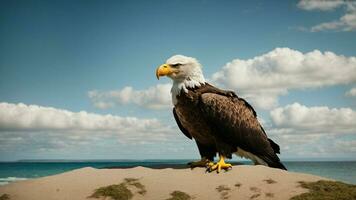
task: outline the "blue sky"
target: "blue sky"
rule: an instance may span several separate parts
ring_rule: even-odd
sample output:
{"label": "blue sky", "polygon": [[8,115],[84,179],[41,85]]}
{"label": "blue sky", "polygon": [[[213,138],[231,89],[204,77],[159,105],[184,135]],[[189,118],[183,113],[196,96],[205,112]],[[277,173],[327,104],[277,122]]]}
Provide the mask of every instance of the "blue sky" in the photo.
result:
{"label": "blue sky", "polygon": [[[223,3],[211,0],[193,1],[93,1],[16,1],[2,0],[0,5],[0,102],[4,103],[0,117],[0,160],[12,160],[28,158],[133,158],[137,159],[152,158],[194,158],[199,156],[195,144],[180,134],[173,121],[170,107],[165,99],[149,98],[169,87],[159,90],[155,86],[171,83],[168,79],[157,81],[154,74],[155,68],[172,55],[179,54],[195,57],[202,63],[205,77],[220,87],[233,89],[252,103],[270,131],[272,136],[282,147],[282,158],[300,159],[313,157],[329,159],[355,159],[356,147],[356,124],[348,121],[356,121],[356,94],[345,95],[356,87],[355,66],[356,38],[354,22],[341,17],[356,15],[355,4],[344,2],[327,7],[321,2],[311,5],[302,1],[227,1]],[[218,72],[231,73],[224,66],[235,59],[246,60],[261,57],[262,63],[246,67],[261,69],[269,63],[278,63],[269,53],[285,55],[303,54],[305,60],[317,60],[311,64],[300,64],[300,74],[316,66],[325,77],[313,76],[293,82],[274,82],[273,87],[281,87],[271,95],[261,86],[254,93],[248,88],[213,77]],[[157,120],[161,124],[149,124],[141,129],[116,130],[90,129],[83,125],[81,130],[63,122],[59,128],[43,122],[47,115],[40,111],[48,107],[58,110],[52,115],[62,116],[60,111],[96,113],[99,118],[109,114],[123,118],[132,117],[142,120]],[[281,108],[283,116],[292,121],[296,119],[290,114],[288,105],[293,105],[296,110],[306,107],[307,112],[317,112],[316,117],[337,116],[327,123],[336,123],[334,128],[326,130],[322,122],[319,127],[301,127],[291,122],[278,125],[277,118],[271,115],[271,111]],[[133,95],[143,95],[142,99],[132,103],[123,102],[122,96],[112,95],[113,90],[121,94],[125,87],[130,87]],[[271,64],[264,68],[273,73],[259,75],[273,78],[276,73],[284,74]],[[259,103],[264,95],[273,96],[277,103],[265,105]],[[315,143],[294,142],[295,138],[302,135]],[[156,101],[164,107],[157,109],[149,106]],[[156,137],[154,127],[160,130],[160,140],[151,139]],[[30,105],[41,106],[36,110],[42,114],[35,114]],[[338,69],[338,63],[343,63],[339,71],[328,72],[331,68]],[[298,153],[299,149],[293,149],[302,144],[304,152]],[[321,107],[327,108],[324,115],[317,110]],[[325,150],[330,144],[335,148],[333,152]],[[255,79],[247,77],[253,88]],[[9,109],[16,111],[17,115],[9,115]],[[105,109],[95,103],[106,103]],[[325,52],[332,52],[334,56],[328,57]],[[144,136],[145,129],[153,131]],[[290,128],[288,134],[280,130]],[[309,55],[314,50],[322,53]],[[109,133],[102,137],[102,130]],[[89,95],[90,91],[96,91],[95,95]],[[157,96],[170,95],[163,92]],[[351,112],[341,110],[346,107]],[[89,145],[97,150],[90,150]],[[127,138],[136,135],[135,139]],[[283,146],[287,146],[283,154]],[[279,51],[275,48],[285,48]]]}

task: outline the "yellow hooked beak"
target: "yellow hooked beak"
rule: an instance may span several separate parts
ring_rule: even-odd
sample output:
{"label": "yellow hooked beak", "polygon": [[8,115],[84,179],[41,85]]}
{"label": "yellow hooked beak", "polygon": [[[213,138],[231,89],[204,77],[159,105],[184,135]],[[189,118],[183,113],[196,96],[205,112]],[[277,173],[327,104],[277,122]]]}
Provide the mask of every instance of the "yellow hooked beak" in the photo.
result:
{"label": "yellow hooked beak", "polygon": [[175,70],[177,69],[173,69],[169,64],[164,64],[160,66],[156,69],[156,76],[158,80],[160,76],[166,76],[171,74],[177,71]]}

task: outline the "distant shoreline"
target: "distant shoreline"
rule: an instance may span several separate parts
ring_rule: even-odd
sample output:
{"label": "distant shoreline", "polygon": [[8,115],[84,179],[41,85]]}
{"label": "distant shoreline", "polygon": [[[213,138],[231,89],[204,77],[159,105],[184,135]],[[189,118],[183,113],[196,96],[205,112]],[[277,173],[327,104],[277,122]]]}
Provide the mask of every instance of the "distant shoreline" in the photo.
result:
{"label": "distant shoreline", "polygon": [[[4,163],[23,162],[164,162],[175,161],[173,162],[182,161],[188,161],[197,160],[197,158],[194,158],[190,159],[25,159],[10,161],[0,161],[0,163]],[[354,160],[347,159],[343,160],[327,160],[322,159],[318,160],[312,159],[282,159],[282,162],[356,162],[356,159]],[[238,162],[244,163],[247,162],[251,162],[240,158]],[[235,160],[237,159],[233,159],[231,160]]]}
{"label": "distant shoreline", "polygon": [[[140,166],[153,169],[164,169],[168,168],[177,169],[188,169],[187,163],[194,159],[186,160],[152,160],[140,161],[134,160],[124,161],[122,160],[113,162],[108,160],[94,160],[86,161],[82,160],[78,161],[60,160],[62,161],[54,160],[41,160],[40,162],[36,161],[16,162],[0,162],[0,184],[5,184],[8,180],[28,178],[29,179],[36,178],[58,174],[85,167],[92,167],[98,169],[127,169]],[[356,171],[356,161],[283,161],[289,171],[293,172],[306,173],[326,177],[344,182],[356,184],[356,174],[352,172]],[[236,166],[240,165],[245,166],[254,165],[248,161],[229,161]]]}

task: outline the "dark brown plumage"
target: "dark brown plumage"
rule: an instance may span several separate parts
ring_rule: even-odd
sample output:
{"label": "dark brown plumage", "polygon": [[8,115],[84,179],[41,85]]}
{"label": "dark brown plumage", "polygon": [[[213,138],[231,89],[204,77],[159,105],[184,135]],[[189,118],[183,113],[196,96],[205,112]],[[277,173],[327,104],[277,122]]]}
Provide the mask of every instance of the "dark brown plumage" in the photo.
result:
{"label": "dark brown plumage", "polygon": [[249,103],[243,99],[238,97],[234,92],[230,91],[221,90],[207,83],[199,87],[189,88],[187,93],[181,92],[177,97],[177,103],[173,110],[174,117],[181,131],[190,139],[194,138],[197,144],[201,156],[211,160],[215,157],[216,153],[223,155],[231,159],[233,153],[240,154],[253,160],[258,164],[264,164],[275,168],[286,169],[280,161],[276,154],[279,153],[279,146],[268,138],[264,130],[257,119],[256,113]]}

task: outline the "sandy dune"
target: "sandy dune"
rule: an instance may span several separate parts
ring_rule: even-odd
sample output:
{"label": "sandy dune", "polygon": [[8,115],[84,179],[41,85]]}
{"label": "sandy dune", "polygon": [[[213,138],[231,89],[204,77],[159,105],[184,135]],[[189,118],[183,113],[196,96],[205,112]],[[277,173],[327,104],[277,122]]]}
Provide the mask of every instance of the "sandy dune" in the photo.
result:
{"label": "sandy dune", "polygon": [[170,193],[176,190],[184,192],[190,195],[196,199],[257,199],[274,199],[286,200],[295,195],[308,191],[299,187],[298,181],[315,181],[325,179],[321,177],[306,174],[296,173],[260,166],[251,166],[241,165],[239,166],[234,166],[232,170],[226,173],[205,173],[205,169],[153,169],[140,167],[125,169],[104,169],[84,168],[57,175],[36,179],[21,181],[0,187],[0,195],[5,193],[10,195],[11,200],[70,200],[93,199],[88,197],[98,188],[104,186],[121,183],[126,178],[138,178],[140,183],[144,185],[147,192],[143,195],[134,192],[134,199],[164,200],[170,198]]}

